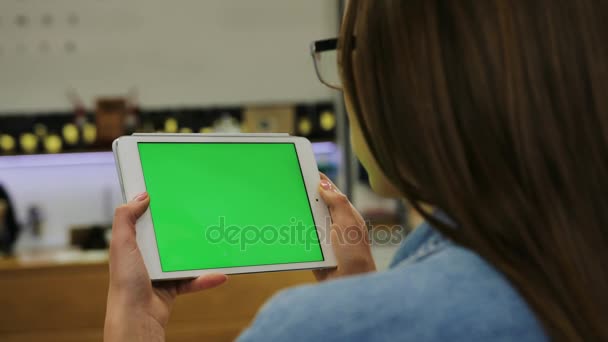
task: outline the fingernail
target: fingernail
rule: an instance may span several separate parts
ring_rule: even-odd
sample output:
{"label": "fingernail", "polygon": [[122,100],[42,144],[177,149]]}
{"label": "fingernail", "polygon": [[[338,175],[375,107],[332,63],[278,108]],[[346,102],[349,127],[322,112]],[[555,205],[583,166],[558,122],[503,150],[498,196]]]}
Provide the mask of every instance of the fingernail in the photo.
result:
{"label": "fingernail", "polygon": [[320,184],[323,189],[326,190],[330,190],[331,188],[331,183],[325,180],[321,180]]}
{"label": "fingernail", "polygon": [[146,192],[144,192],[138,195],[134,198],[134,201],[138,201],[137,202],[145,200],[148,196],[148,193]]}

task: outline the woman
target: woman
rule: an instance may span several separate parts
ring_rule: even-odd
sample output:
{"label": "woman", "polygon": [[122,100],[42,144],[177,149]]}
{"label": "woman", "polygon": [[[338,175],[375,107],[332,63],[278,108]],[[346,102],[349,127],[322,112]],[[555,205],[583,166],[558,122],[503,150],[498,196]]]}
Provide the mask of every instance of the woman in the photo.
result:
{"label": "woman", "polygon": [[[546,340],[591,341],[608,340],[608,195],[608,19],[608,2],[600,0],[408,0],[351,0],[344,20],[339,46],[344,94],[349,109],[354,149],[369,173],[373,189],[382,195],[403,197],[423,215],[429,224],[416,229],[401,247],[389,272],[375,272],[368,245],[332,243],[339,261],[337,269],[316,276],[324,283],[285,291],[267,303],[241,339],[245,341],[270,340],[392,340],[539,341]],[[177,294],[213,287],[227,279],[222,275],[213,275],[159,289],[151,286],[135,244],[133,228],[137,217],[146,210],[149,200],[145,194],[117,211],[110,257],[111,276],[106,327],[106,340],[162,339],[172,301]],[[346,227],[364,227],[362,219],[326,178],[320,192],[332,211],[334,238]],[[424,209],[430,207],[441,214],[434,215]]]}

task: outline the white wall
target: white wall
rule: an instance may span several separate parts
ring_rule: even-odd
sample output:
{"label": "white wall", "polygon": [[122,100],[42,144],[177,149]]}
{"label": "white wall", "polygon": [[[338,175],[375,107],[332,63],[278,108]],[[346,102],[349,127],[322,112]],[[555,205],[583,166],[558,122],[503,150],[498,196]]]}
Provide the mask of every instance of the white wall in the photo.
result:
{"label": "white wall", "polygon": [[[335,36],[337,27],[337,4],[334,0],[56,0],[0,0],[0,112],[57,109],[70,107],[65,95],[68,88],[75,88],[90,106],[96,96],[124,94],[132,87],[137,87],[142,106],[203,105],[262,102],[287,102],[331,99],[331,93],[317,82],[308,50],[309,41]],[[22,27],[16,23],[26,21]]]}
{"label": "white wall", "polygon": [[7,189],[16,209],[17,220],[21,223],[26,223],[28,207],[35,206],[41,208],[44,224],[39,242],[34,240],[26,233],[19,242],[18,247],[56,247],[68,245],[69,228],[76,225],[111,224],[114,208],[122,202],[122,198],[112,152],[101,153],[89,153],[0,157],[0,183]]}

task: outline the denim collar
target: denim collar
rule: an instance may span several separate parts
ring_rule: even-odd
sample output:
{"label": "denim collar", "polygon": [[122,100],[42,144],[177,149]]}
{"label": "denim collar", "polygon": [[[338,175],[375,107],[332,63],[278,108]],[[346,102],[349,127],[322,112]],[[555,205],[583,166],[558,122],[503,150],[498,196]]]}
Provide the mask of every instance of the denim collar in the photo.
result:
{"label": "denim collar", "polygon": [[438,232],[427,222],[423,222],[412,232],[411,232],[401,244],[396,253],[389,267],[392,268],[403,265],[414,263],[422,259],[443,249],[449,244],[449,240],[445,238]]}

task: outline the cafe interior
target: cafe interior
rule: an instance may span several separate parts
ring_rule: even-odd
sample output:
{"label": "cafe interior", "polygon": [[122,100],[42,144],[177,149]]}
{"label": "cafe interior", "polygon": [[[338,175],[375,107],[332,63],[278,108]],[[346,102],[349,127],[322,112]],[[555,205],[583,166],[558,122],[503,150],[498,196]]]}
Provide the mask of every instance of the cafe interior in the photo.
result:
{"label": "cafe interior", "polygon": [[[164,1],[134,0],[1,0],[0,5],[0,269],[0,341],[100,341],[102,337],[108,284],[108,252],[114,209],[124,201],[110,144],[117,137],[134,133],[287,133],[310,139],[319,169],[331,178],[364,216],[371,234],[378,234],[371,247],[379,269],[386,268],[398,244],[392,239],[383,244],[381,236],[405,235],[417,220],[399,200],[378,197],[371,190],[365,173],[352,151],[342,93],[321,85],[317,77],[309,44],[315,40],[336,37],[344,3],[336,0],[186,0]],[[167,329],[168,341],[231,341],[248,326],[262,304],[280,289],[316,281],[310,271],[230,275],[228,283],[215,289],[178,298]]]}

